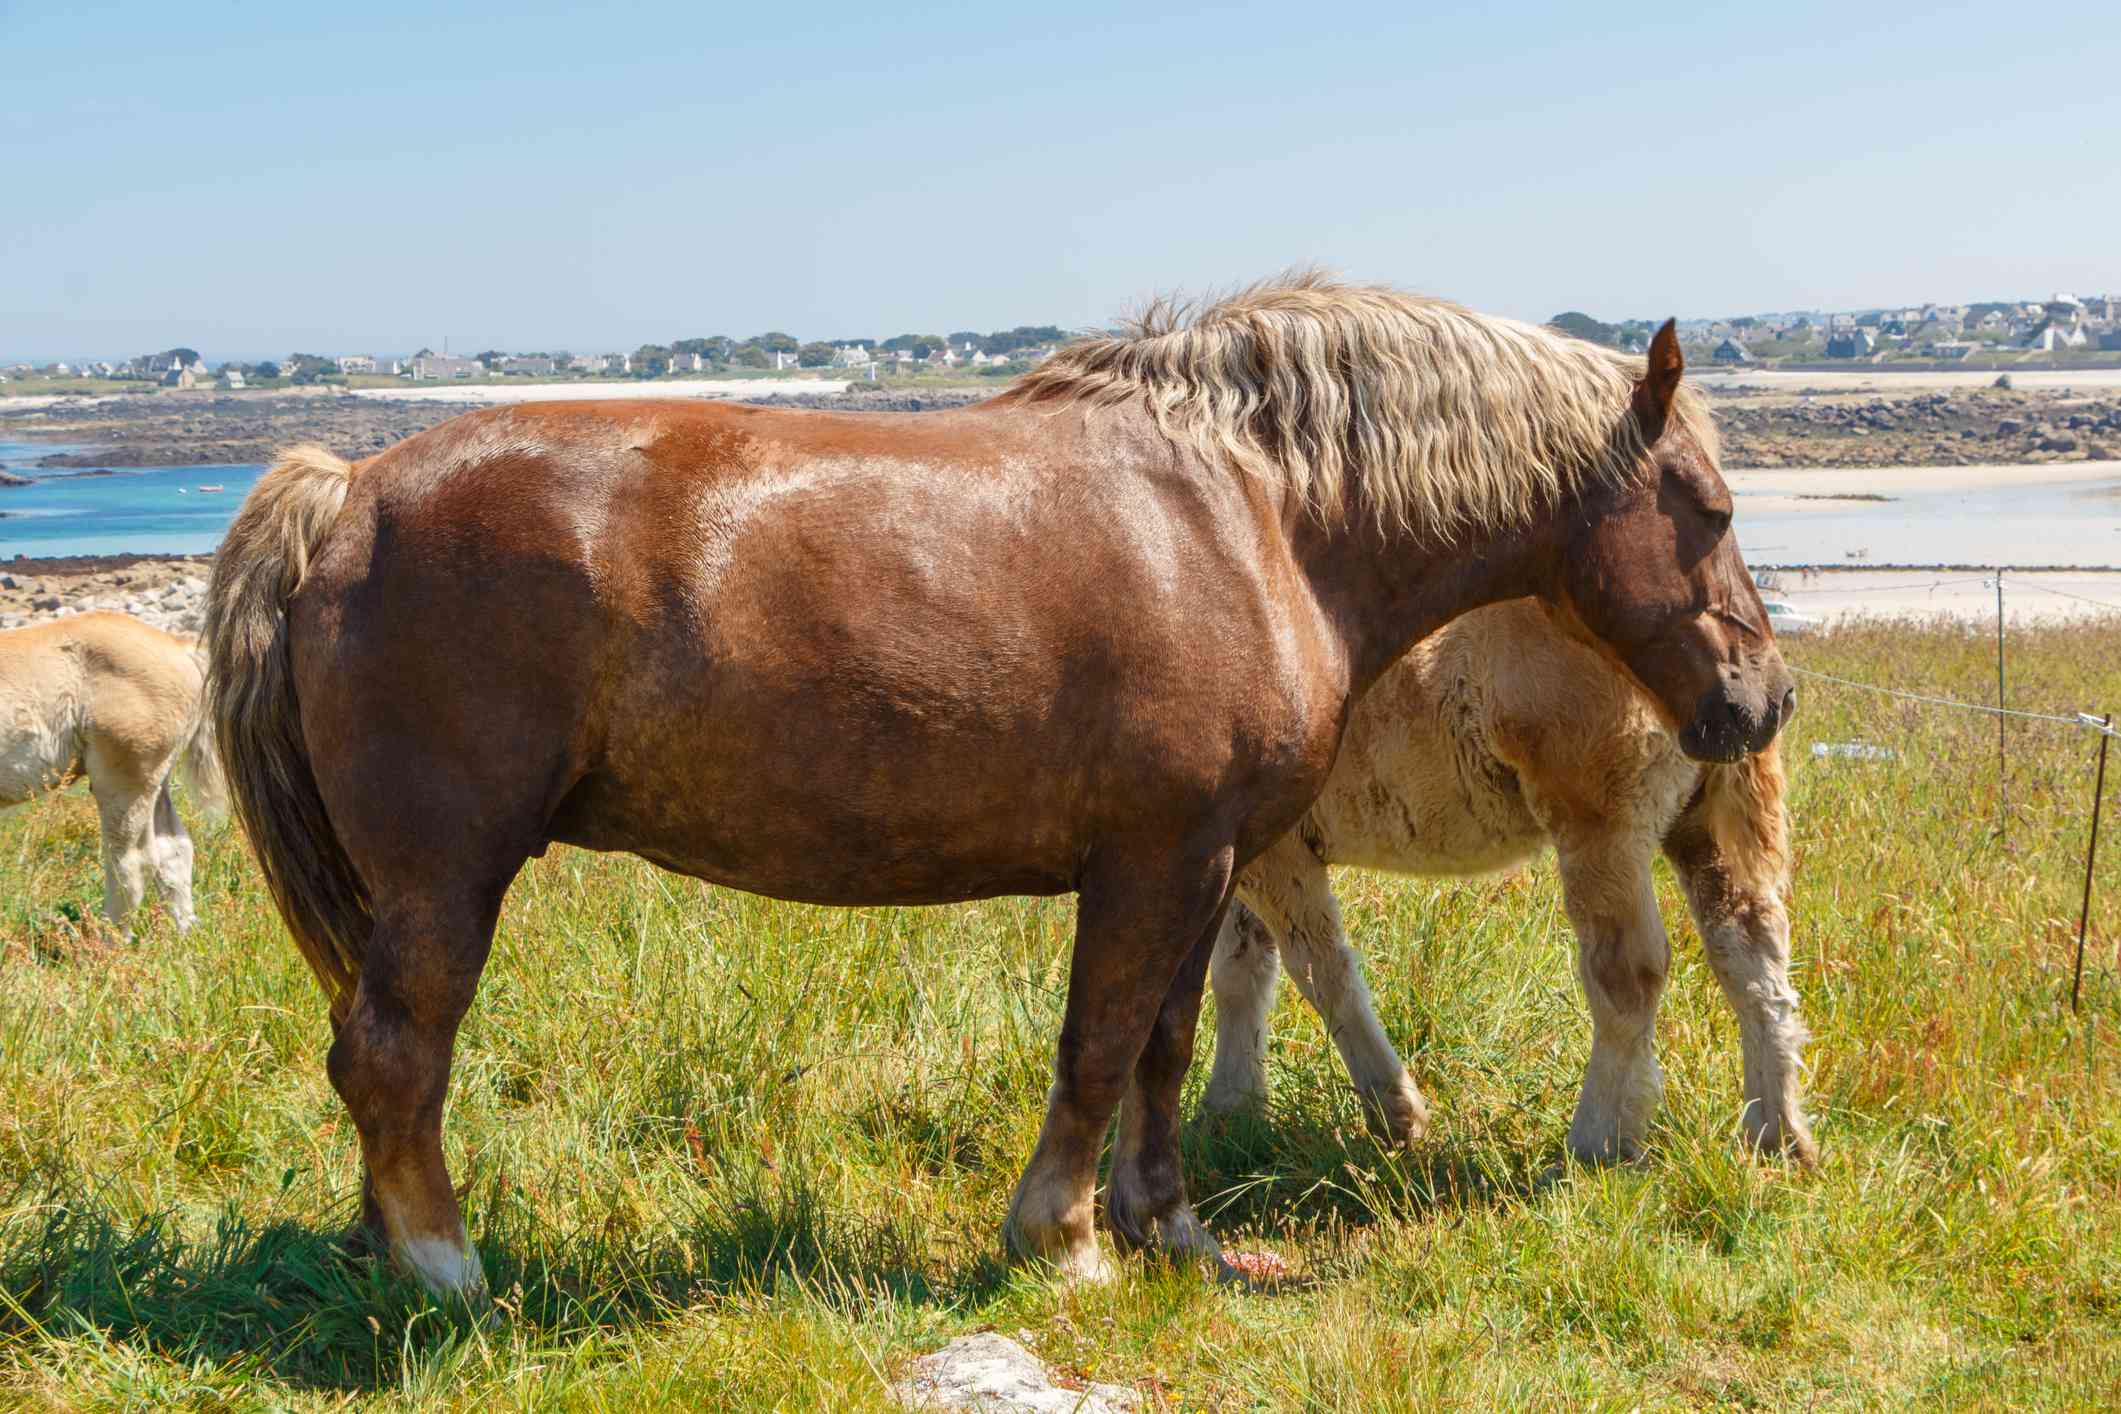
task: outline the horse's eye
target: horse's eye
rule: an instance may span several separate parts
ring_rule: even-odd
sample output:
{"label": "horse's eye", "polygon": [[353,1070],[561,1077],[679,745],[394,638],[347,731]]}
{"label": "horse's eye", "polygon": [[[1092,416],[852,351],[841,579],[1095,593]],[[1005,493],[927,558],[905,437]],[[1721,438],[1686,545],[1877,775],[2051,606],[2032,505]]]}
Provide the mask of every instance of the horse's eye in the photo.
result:
{"label": "horse's eye", "polygon": [[1727,533],[1732,523],[1732,512],[1727,509],[1718,510],[1712,509],[1705,512],[1706,519],[1712,531],[1719,536]]}

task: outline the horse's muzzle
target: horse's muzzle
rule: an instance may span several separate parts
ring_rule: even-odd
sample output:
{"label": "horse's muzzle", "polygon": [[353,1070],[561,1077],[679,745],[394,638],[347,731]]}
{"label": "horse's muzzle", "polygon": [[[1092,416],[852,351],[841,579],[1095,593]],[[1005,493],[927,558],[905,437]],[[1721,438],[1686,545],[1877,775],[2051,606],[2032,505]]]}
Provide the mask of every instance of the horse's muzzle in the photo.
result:
{"label": "horse's muzzle", "polygon": [[1768,691],[1716,689],[1703,696],[1691,720],[1678,736],[1682,752],[1696,760],[1714,763],[1729,763],[1765,749],[1796,711],[1796,689],[1785,671]]}

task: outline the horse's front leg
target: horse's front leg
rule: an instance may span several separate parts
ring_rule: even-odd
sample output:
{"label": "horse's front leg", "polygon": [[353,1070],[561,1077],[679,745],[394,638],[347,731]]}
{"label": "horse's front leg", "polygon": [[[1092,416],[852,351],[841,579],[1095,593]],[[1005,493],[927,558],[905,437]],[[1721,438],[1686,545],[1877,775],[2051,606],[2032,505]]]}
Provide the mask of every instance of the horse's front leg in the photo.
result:
{"label": "horse's front leg", "polygon": [[1746,1106],[1742,1122],[1747,1141],[1758,1151],[1787,1154],[1805,1164],[1816,1163],[1817,1151],[1801,1101],[1801,1051],[1809,1035],[1799,1015],[1799,998],[1789,979],[1789,920],[1778,887],[1744,883],[1710,833],[1684,819],[1664,847],[1683,884],[1709,963],[1740,1024]]}
{"label": "horse's front leg", "polygon": [[1577,938],[1578,975],[1593,1019],[1592,1049],[1568,1138],[1569,1152],[1586,1162],[1628,1161],[1640,1156],[1663,1093],[1663,1077],[1655,1055],[1654,1022],[1669,968],[1669,945],[1656,903],[1646,855],[1629,844],[1617,848],[1607,840],[1585,846],[1557,841],[1565,901]]}
{"label": "horse's front leg", "polygon": [[1094,1186],[1104,1137],[1124,1092],[1143,1070],[1154,1032],[1160,1033],[1145,1065],[1154,1089],[1114,1170],[1114,1222],[1131,1241],[1194,1242],[1200,1237],[1176,1170],[1175,1083],[1182,1079],[1209,950],[1227,896],[1233,852],[1227,847],[1144,866],[1117,849],[1091,864],[1080,891],[1077,931],[1054,1083],[1040,1137],[1019,1183],[1004,1230],[1005,1247],[1013,1258],[1049,1262],[1071,1277],[1102,1280],[1112,1273],[1093,1236]]}
{"label": "horse's front leg", "polygon": [[178,931],[186,932],[195,920],[192,887],[194,848],[183,822],[174,805],[171,793],[171,778],[166,776],[155,798],[152,827],[153,872],[159,889]]}

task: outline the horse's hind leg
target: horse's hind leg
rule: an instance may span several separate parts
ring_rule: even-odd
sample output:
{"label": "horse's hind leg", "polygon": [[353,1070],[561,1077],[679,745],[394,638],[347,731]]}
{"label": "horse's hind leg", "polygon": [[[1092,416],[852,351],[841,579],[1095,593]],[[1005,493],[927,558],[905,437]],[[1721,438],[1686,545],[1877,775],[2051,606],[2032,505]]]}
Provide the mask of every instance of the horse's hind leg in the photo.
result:
{"label": "horse's hind leg", "polygon": [[188,930],[195,921],[192,887],[194,855],[192,843],[170,795],[173,772],[164,779],[155,797],[152,821],[152,867],[158,888],[180,933]]}
{"label": "horse's hind leg", "polygon": [[470,1296],[482,1290],[485,1281],[452,1188],[441,1146],[441,1123],[458,1027],[472,999],[488,952],[501,896],[497,888],[483,897],[467,897],[457,891],[395,891],[378,901],[377,921],[347,1018],[339,1025],[326,1063],[330,1080],[356,1122],[365,1166],[364,1221],[398,1261],[433,1290]]}
{"label": "horse's hind leg", "polygon": [[1107,1207],[1116,1236],[1128,1247],[1154,1250],[1175,1260],[1207,1259],[1221,1265],[1221,1247],[1199,1220],[1187,1198],[1181,1166],[1179,1106],[1183,1081],[1192,1057],[1201,994],[1215,942],[1222,930],[1224,911],[1219,910],[1181,966],[1159,1008],[1121,1104]]}
{"label": "horse's hind leg", "polygon": [[1268,1092],[1266,1061],[1269,1021],[1281,969],[1278,944],[1261,918],[1244,904],[1234,902],[1219,930],[1209,973],[1216,1004],[1216,1035],[1212,1072],[1200,1104],[1206,1113],[1229,1114],[1264,1107]]}
{"label": "horse's hind leg", "polygon": [[1709,962],[1740,1024],[1746,1106],[1742,1123],[1748,1142],[1761,1151],[1786,1153],[1804,1163],[1816,1163],[1817,1151],[1801,1102],[1801,1050],[1809,1036],[1798,1012],[1798,997],[1789,979],[1789,920],[1777,888],[1745,884],[1710,832],[1688,813],[1666,840],[1664,849],[1683,883]]}
{"label": "horse's hind leg", "polygon": [[1280,960],[1299,990],[1318,1013],[1340,1055],[1372,1127],[1394,1143],[1410,1144],[1428,1132],[1430,1111],[1411,1074],[1386,1035],[1363,976],[1361,960],[1350,945],[1325,866],[1293,834],[1281,840],[1247,870],[1241,888],[1267,929],[1280,943]]}
{"label": "horse's hind leg", "polygon": [[86,754],[91,792],[98,806],[105,882],[104,915],[122,928],[145,896],[154,850],[153,823],[157,786],[152,776],[140,770],[134,758],[106,743],[92,742]]}
{"label": "horse's hind leg", "polygon": [[1663,1077],[1654,1052],[1654,1022],[1669,967],[1669,946],[1656,903],[1647,857],[1631,843],[1601,840],[1586,844],[1557,840],[1565,902],[1577,936],[1578,974],[1593,1020],[1592,1050],[1568,1138],[1569,1152],[1587,1162],[1606,1162],[1639,1158],[1663,1092]]}

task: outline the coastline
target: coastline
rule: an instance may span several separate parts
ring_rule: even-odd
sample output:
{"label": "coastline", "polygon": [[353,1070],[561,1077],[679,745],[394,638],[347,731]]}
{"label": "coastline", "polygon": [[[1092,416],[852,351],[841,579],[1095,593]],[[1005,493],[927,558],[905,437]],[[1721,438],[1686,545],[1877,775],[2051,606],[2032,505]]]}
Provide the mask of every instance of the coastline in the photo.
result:
{"label": "coastline", "polygon": [[[1755,568],[1784,567],[1782,582],[1799,609],[1826,617],[1877,614],[1994,618],[1993,587],[1937,581],[1976,579],[2000,563],[2028,592],[2007,595],[2006,613],[2042,619],[2121,609],[2121,400],[1981,389],[1949,398],[1930,393],[1889,404],[1855,395],[1728,393],[1715,402],[1743,552]],[[473,407],[574,396],[687,398],[749,393],[748,401],[828,410],[908,413],[966,405],[998,388],[848,389],[836,379],[778,383],[691,380],[637,385],[523,384],[488,387],[106,398],[26,410],[0,402],[0,459],[30,473],[29,487],[51,487],[100,468],[229,467],[230,501],[282,445],[311,440],[355,461]],[[95,532],[105,498],[134,478],[81,476],[64,504],[83,530],[50,543],[109,552],[31,556],[36,539],[8,538],[9,517],[60,498],[0,484],[0,574],[30,588],[0,588],[0,626],[90,607],[124,608],[135,601],[184,632],[192,581],[206,578],[211,556],[173,552],[213,543],[214,525],[168,552],[125,548],[126,530]],[[447,397],[476,390],[487,395],[477,404]]]}

